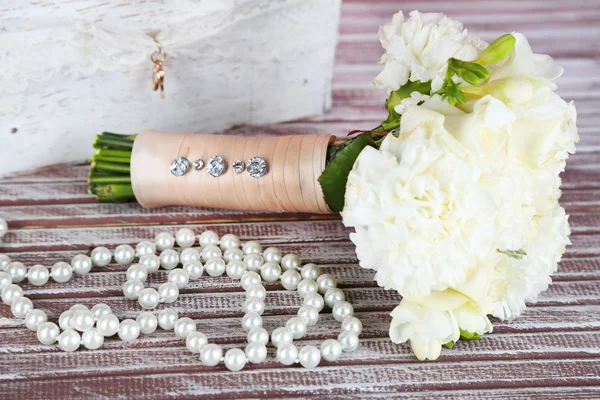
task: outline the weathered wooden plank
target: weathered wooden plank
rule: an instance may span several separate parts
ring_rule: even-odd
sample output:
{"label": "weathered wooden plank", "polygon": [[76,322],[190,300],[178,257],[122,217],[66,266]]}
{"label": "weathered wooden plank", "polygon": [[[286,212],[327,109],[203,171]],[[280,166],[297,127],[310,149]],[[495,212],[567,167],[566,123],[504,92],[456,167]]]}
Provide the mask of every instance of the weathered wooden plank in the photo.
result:
{"label": "weathered wooden plank", "polygon": [[[270,369],[263,366],[232,373],[224,372],[219,367],[209,368],[198,366],[176,368],[159,374],[114,376],[110,371],[97,371],[95,376],[82,376],[86,371],[78,370],[69,377],[45,379],[7,380],[0,387],[0,396],[20,396],[32,399],[61,398],[93,395],[98,397],[135,396],[153,399],[162,398],[166,395],[193,396],[197,398],[232,397],[261,397],[268,391],[269,396],[311,396],[332,394],[385,393],[391,391],[448,390],[462,387],[485,388],[495,388],[533,386],[555,387],[581,385],[591,386],[600,384],[600,364],[595,360],[580,359],[564,360],[557,359],[550,363],[544,360],[497,361],[491,369],[488,361],[463,361],[454,366],[443,363],[412,363],[395,365],[381,364],[358,366],[322,367],[310,370],[295,367]],[[103,384],[108,377],[111,385]]]}

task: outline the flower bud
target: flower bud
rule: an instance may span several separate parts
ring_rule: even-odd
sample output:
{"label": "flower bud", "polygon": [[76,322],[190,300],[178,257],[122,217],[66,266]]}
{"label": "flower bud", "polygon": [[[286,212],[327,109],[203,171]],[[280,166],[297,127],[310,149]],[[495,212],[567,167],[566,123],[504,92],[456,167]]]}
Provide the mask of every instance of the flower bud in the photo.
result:
{"label": "flower bud", "polygon": [[514,48],[515,47],[516,39],[512,34],[506,34],[498,38],[485,49],[481,54],[478,60],[474,61],[476,63],[482,65],[490,65],[495,64],[499,62],[510,55]]}
{"label": "flower bud", "polygon": [[452,58],[449,61],[449,67],[461,78],[466,82],[472,85],[478,85],[489,78],[490,75],[488,70],[481,65],[476,63],[463,61]]}

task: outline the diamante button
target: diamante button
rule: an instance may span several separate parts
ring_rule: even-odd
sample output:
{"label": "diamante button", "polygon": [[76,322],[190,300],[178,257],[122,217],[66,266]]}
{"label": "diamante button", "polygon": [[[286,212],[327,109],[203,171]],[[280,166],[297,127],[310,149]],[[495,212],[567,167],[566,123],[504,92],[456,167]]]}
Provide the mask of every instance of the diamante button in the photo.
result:
{"label": "diamante button", "polygon": [[207,162],[207,170],[210,175],[214,177],[217,177],[224,173],[226,167],[225,162],[223,158],[219,156],[212,156]]}
{"label": "diamante button", "polygon": [[263,158],[259,157],[252,157],[248,162],[247,166],[247,170],[250,176],[254,178],[259,178],[263,176],[267,173],[267,163]]}
{"label": "diamante button", "polygon": [[178,157],[171,163],[170,170],[173,175],[177,176],[181,176],[185,175],[188,171],[190,166],[190,164],[189,160],[184,157]]}
{"label": "diamante button", "polygon": [[244,162],[240,160],[235,160],[232,165],[233,169],[236,173],[241,173],[243,172],[245,168],[245,164]]}

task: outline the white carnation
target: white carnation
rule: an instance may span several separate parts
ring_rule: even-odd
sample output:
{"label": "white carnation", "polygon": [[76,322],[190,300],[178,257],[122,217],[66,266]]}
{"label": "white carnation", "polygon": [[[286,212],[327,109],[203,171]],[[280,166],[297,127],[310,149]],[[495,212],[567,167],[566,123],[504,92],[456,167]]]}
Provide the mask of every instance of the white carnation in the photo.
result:
{"label": "white carnation", "polygon": [[495,250],[496,224],[492,217],[498,213],[491,194],[480,183],[481,171],[461,145],[443,128],[444,117],[440,114],[420,107],[411,107],[403,117],[403,128],[398,139],[390,134],[384,140],[379,151],[369,147],[363,150],[348,178],[345,207],[342,213],[344,225],[357,228],[350,237],[357,247],[357,253],[362,267],[376,270],[378,285],[397,290],[403,295],[417,298],[428,295],[432,290],[441,290],[462,284],[479,262]]}
{"label": "white carnation", "polygon": [[426,82],[432,80],[432,92],[439,90],[442,86],[446,71],[448,59],[452,57],[468,61],[476,59],[481,51],[487,44],[469,35],[460,22],[447,17],[443,14],[433,13],[422,14],[417,11],[412,11],[408,20],[404,22],[404,16],[402,12],[395,14],[391,22],[381,27],[379,33],[380,42],[386,51],[380,62],[385,65],[384,69],[373,81],[376,87],[382,88],[388,92],[397,90],[409,80]]}

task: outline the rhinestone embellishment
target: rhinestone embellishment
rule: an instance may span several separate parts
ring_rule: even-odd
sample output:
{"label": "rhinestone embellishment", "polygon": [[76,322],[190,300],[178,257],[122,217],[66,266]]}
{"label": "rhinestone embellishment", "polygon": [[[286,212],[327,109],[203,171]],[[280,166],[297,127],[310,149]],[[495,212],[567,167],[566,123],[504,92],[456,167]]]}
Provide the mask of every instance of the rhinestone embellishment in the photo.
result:
{"label": "rhinestone embellishment", "polygon": [[201,170],[204,166],[204,164],[203,160],[199,159],[198,159],[193,162],[193,166],[195,170]]}
{"label": "rhinestone embellishment", "polygon": [[170,168],[171,173],[175,176],[181,176],[185,175],[188,171],[190,167],[190,163],[188,159],[184,157],[178,157],[171,163]]}
{"label": "rhinestone embellishment", "polygon": [[210,175],[214,177],[217,177],[221,175],[225,172],[226,166],[225,162],[223,158],[219,156],[212,156],[207,162],[207,170]]}
{"label": "rhinestone embellishment", "polygon": [[259,157],[252,157],[248,162],[247,166],[247,170],[250,176],[254,178],[259,178],[263,176],[267,173],[267,163],[263,158]]}
{"label": "rhinestone embellishment", "polygon": [[234,171],[239,174],[243,172],[245,168],[245,164],[244,162],[240,160],[237,160],[233,162],[232,166]]}

